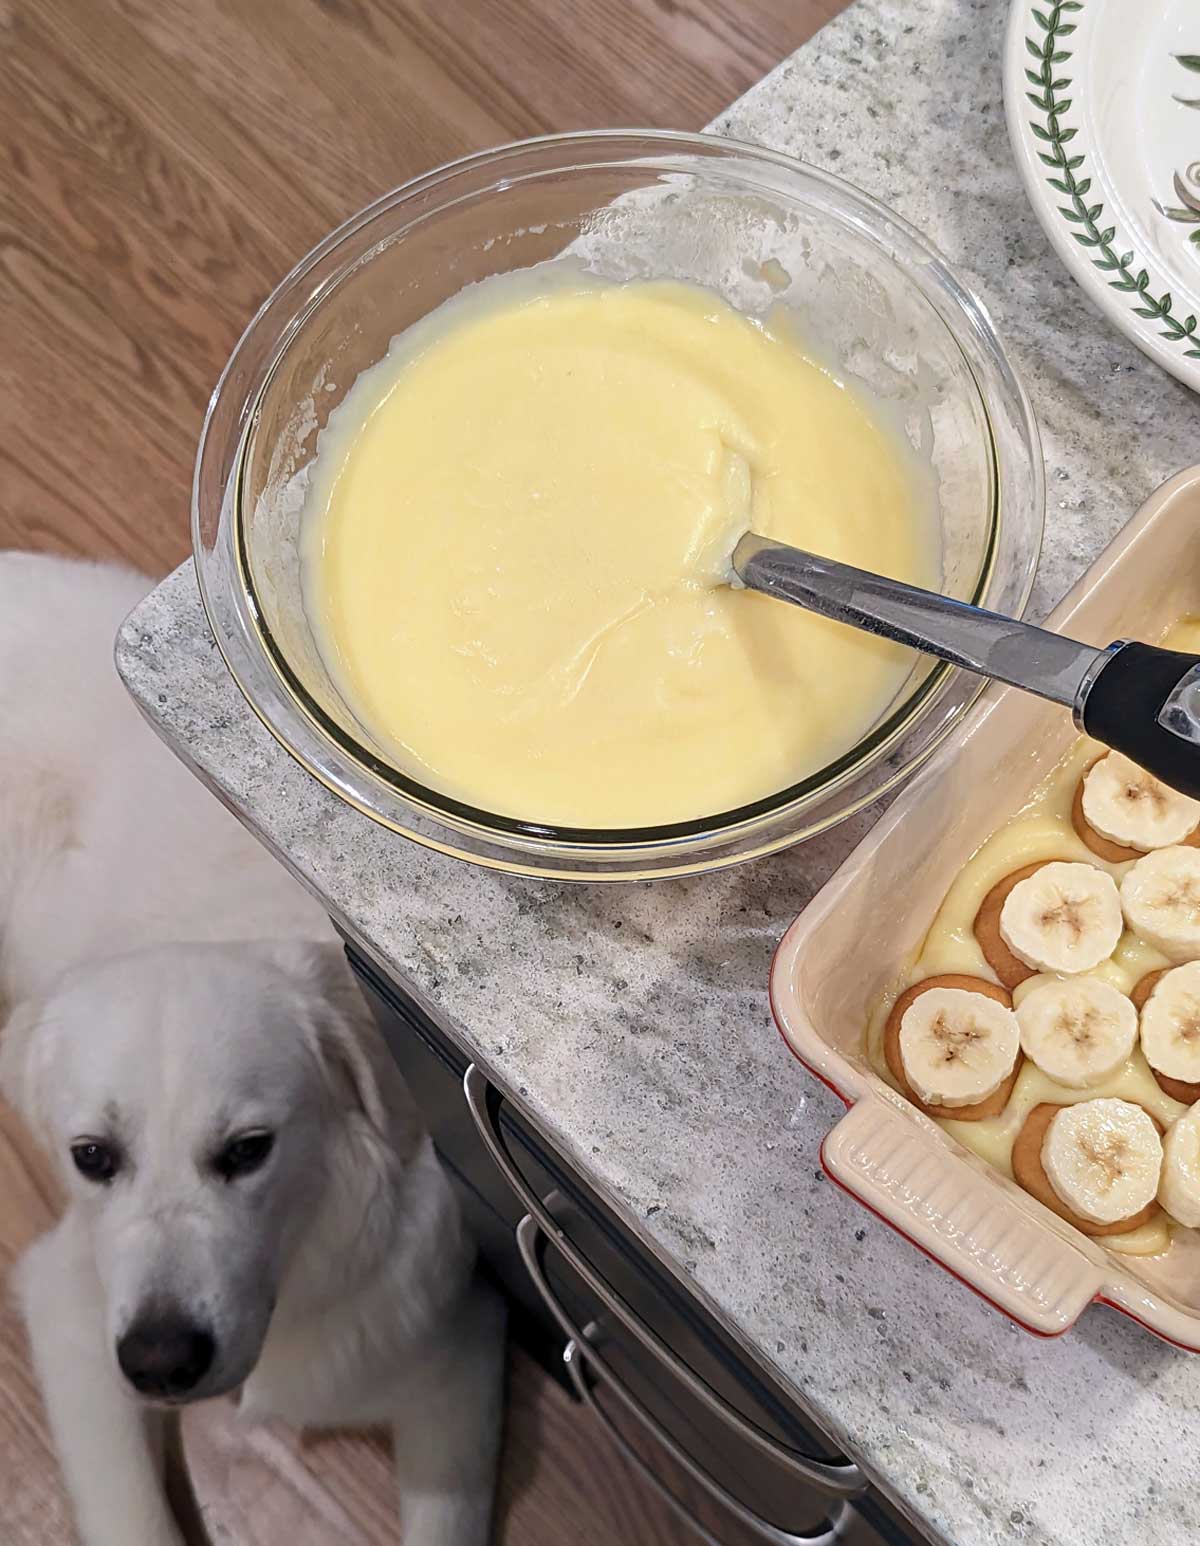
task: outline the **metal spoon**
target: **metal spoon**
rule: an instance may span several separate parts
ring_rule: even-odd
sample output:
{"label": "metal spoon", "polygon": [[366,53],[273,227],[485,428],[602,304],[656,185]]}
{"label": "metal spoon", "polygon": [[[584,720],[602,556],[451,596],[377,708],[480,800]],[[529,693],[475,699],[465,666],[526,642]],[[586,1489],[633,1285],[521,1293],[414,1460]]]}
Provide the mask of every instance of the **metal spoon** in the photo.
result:
{"label": "metal spoon", "polygon": [[1200,658],[1128,640],[1099,649],[989,611],[830,560],[747,531],[733,551],[733,570],[745,586],[862,630],[899,642],[985,677],[998,680],[1070,708],[1078,729],[1124,754],[1179,792],[1200,800]]}

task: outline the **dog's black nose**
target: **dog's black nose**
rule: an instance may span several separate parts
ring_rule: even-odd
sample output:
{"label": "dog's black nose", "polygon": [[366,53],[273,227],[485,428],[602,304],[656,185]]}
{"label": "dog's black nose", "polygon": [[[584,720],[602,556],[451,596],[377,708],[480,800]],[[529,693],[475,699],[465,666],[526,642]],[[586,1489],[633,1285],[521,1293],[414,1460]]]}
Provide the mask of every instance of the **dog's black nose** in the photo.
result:
{"label": "dog's black nose", "polygon": [[182,1396],[195,1388],[212,1365],[215,1349],[213,1338],[202,1328],[176,1317],[148,1316],[135,1322],[116,1344],[119,1367],[133,1387],[144,1396],[162,1399]]}

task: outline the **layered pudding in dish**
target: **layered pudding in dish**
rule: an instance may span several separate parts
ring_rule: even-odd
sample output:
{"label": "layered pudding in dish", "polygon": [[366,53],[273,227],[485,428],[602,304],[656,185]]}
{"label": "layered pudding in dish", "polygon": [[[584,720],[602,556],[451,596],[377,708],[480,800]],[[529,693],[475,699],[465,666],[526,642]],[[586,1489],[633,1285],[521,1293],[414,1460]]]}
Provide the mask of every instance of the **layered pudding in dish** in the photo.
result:
{"label": "layered pudding in dish", "polygon": [[732,547],[747,528],[918,584],[938,586],[934,500],[918,458],[883,408],[807,355],[785,315],[749,318],[712,293],[677,282],[608,283],[562,264],[482,281],[394,340],[386,357],[359,377],[320,435],[307,486],[303,534],[304,606],[332,679],[370,740],[394,768],[469,807],[540,825],[611,830],[658,827],[752,807],[830,766],[885,716],[913,669],[908,651],[730,585]]}
{"label": "layered pudding in dish", "polygon": [[[1200,804],[1169,789],[1121,755],[1083,737],[1022,810],[975,853],[946,896],[915,962],[877,1010],[868,1029],[868,1054],[877,1073],[956,1138],[1082,1232],[1119,1251],[1149,1255],[1169,1248],[1172,1227],[1200,1228]],[[1173,627],[1164,642],[1174,649],[1200,653],[1200,620]]]}

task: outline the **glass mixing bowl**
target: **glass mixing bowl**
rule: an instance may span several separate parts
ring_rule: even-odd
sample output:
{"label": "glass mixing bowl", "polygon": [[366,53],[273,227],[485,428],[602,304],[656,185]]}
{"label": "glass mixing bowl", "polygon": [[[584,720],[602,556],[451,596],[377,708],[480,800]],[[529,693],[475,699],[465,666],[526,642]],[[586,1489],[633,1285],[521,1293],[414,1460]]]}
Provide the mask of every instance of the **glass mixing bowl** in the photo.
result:
{"label": "glass mixing bowl", "polygon": [[323,664],[302,605],[298,538],[304,483],[319,431],[361,371],[384,356],[391,338],[474,280],[567,255],[608,279],[669,278],[701,283],[752,314],[779,302],[793,309],[812,354],[884,404],[929,470],[944,592],[1019,617],[1026,604],[1039,552],[1044,506],[1043,464],[1031,408],[981,305],[927,241],[883,206],[839,179],[767,150],[713,137],[653,132],[613,131],[547,137],[474,155],[422,176],[380,199],[332,233],[283,280],[242,336],[214,393],[201,435],[193,491],[193,533],[200,590],[214,636],[243,694],[272,733],[324,785],[371,818],[432,848],[502,870],[566,879],[640,879],[702,871],[770,852],[827,828],[894,787],[925,759],[982,688],[977,678],[917,656],[900,690],[866,735],[823,769],[753,805],[674,825],[621,831],[556,828],[466,806],[395,769],[340,696]]}

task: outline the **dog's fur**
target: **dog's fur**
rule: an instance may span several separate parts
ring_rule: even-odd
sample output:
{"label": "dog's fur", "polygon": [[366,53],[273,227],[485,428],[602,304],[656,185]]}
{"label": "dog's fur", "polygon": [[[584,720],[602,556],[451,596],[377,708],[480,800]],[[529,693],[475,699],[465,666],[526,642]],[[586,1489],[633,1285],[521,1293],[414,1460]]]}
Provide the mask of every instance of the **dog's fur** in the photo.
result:
{"label": "dog's fur", "polygon": [[[448,1185],[321,910],[159,744],[124,693],[110,661],[117,625],[149,586],[144,577],[115,568],[5,552],[0,568],[0,1084],[52,1156],[69,1198],[62,1221],[28,1251],[16,1274],[34,1359],[85,1546],[175,1546],[190,1535],[186,1490],[174,1509],[168,1501],[172,1403],[240,1390],[241,1412],[315,1426],[389,1424],[393,1429],[404,1546],[481,1546],[487,1541],[498,1436],[504,1312],[473,1275],[473,1254]],[[118,1347],[156,1348],[181,1330],[206,1336],[212,1361],[195,1386],[154,1403],[138,1399],[118,1360]],[[262,1130],[275,1137],[262,1168],[225,1180],[217,1165],[225,1143]],[[106,1144],[121,1166],[107,1183],[80,1175],[70,1152],[82,1140]]]}

